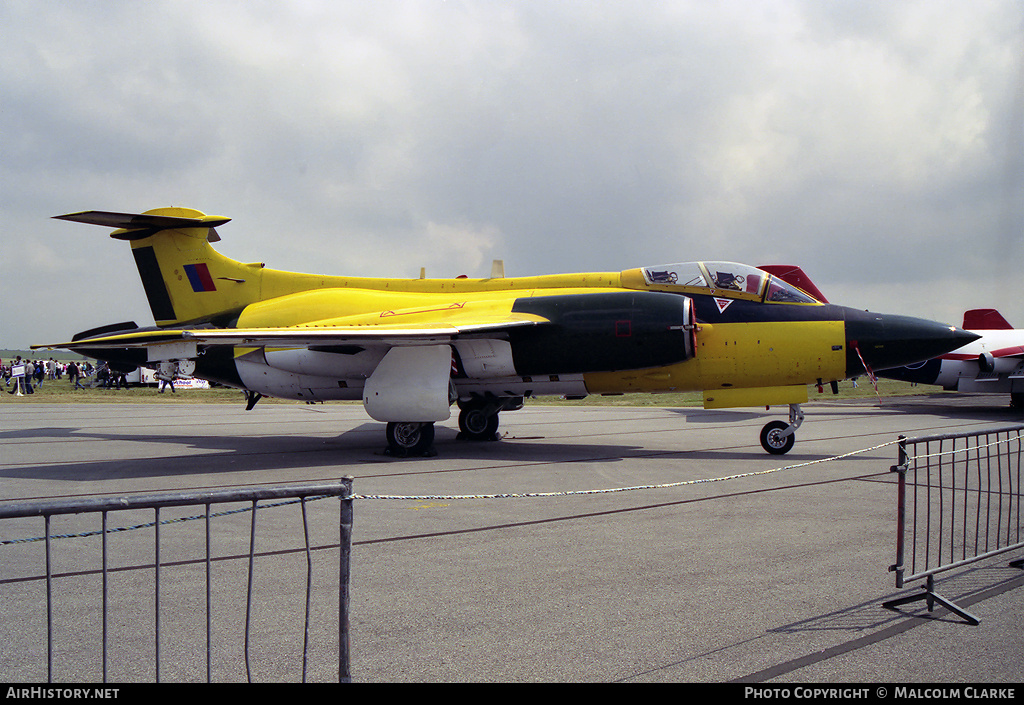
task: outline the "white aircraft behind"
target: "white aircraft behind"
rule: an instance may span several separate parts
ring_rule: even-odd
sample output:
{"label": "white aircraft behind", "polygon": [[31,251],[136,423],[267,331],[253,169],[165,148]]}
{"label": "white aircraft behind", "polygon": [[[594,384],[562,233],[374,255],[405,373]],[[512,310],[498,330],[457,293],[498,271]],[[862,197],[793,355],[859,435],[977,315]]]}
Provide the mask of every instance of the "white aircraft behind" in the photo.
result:
{"label": "white aircraft behind", "polygon": [[1024,329],[1015,329],[994,309],[972,309],[964,314],[963,329],[978,333],[981,337],[953,351],[924,362],[877,372],[878,376],[917,383],[938,385],[947,390],[963,392],[1009,393],[1012,408],[1024,409]]}

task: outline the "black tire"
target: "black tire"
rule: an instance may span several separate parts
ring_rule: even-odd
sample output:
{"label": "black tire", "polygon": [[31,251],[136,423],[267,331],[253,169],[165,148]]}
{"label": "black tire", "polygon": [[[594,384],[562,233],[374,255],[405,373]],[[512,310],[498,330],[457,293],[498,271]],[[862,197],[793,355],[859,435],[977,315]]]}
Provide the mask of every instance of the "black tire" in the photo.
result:
{"label": "black tire", "polygon": [[458,421],[460,430],[468,440],[494,440],[499,424],[499,418],[498,413],[488,414],[482,407],[470,406],[461,410]]}
{"label": "black tire", "polygon": [[435,431],[433,423],[406,422],[388,422],[386,429],[386,434],[389,454],[397,456],[411,456],[428,454],[433,445]]}
{"label": "black tire", "polygon": [[1011,395],[1011,399],[1010,408],[1017,411],[1024,411],[1024,393],[1017,392],[1013,392]]}
{"label": "black tire", "polygon": [[760,436],[760,441],[763,448],[769,453],[775,455],[782,455],[787,453],[794,446],[795,440],[795,433],[784,437],[780,434],[790,425],[781,421],[772,421],[765,425],[762,430]]}

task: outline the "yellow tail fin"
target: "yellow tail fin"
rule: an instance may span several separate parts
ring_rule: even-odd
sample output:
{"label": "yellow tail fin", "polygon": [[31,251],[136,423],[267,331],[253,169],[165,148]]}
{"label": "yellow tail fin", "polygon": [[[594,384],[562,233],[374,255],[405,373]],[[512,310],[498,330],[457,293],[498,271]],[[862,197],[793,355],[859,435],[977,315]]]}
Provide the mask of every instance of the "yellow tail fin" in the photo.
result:
{"label": "yellow tail fin", "polygon": [[93,211],[57,216],[58,219],[115,227],[111,237],[129,241],[157,326],[165,326],[211,322],[223,325],[235,317],[247,305],[260,299],[263,264],[245,264],[219,254],[208,244],[220,240],[213,228],[231,220],[220,216],[210,216],[194,209],[180,208],[160,208],[140,214],[130,214]]}

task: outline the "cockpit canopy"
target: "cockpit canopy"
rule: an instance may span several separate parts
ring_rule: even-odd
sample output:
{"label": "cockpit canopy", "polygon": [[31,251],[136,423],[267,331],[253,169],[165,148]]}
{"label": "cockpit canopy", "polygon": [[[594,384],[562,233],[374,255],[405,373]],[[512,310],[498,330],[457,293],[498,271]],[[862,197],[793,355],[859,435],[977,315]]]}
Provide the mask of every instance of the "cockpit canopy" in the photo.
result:
{"label": "cockpit canopy", "polygon": [[707,289],[707,293],[727,295],[731,292],[737,292],[760,298],[763,302],[782,303],[818,303],[813,297],[767,272],[748,265],[730,262],[690,262],[643,268],[643,274],[648,285],[659,288],[668,288]]}

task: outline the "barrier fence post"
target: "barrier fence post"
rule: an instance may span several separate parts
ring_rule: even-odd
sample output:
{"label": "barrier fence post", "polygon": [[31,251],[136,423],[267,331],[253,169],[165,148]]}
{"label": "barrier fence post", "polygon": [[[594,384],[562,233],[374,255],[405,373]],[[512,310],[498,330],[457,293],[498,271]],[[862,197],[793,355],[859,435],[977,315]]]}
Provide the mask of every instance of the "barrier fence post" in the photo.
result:
{"label": "barrier fence post", "polygon": [[341,482],[345,489],[341,499],[339,527],[339,682],[351,683],[350,660],[350,639],[349,634],[350,622],[349,617],[351,554],[353,515],[352,477],[344,477]]}
{"label": "barrier fence post", "polygon": [[[1023,548],[1021,504],[1021,433],[1023,425],[974,432],[910,438],[898,436],[898,463],[890,469],[898,473],[897,502],[896,562],[888,568],[896,575],[896,586],[902,589],[907,582],[924,579],[923,593],[884,602],[883,606],[891,609],[911,602],[924,601],[930,613],[937,603],[975,626],[981,621],[935,591],[935,575],[966,566],[995,555]],[[913,492],[907,493],[907,474],[913,471],[910,481]],[[1024,565],[1018,560],[1009,564],[1015,567]]]}
{"label": "barrier fence post", "polygon": [[896,540],[896,563],[890,567],[888,571],[896,573],[896,587],[903,588],[906,505],[905,507],[907,462],[906,447],[906,438],[903,434],[898,439],[898,464],[891,467],[889,471],[898,473],[897,525]]}
{"label": "barrier fence post", "polygon": [[[47,683],[56,681],[55,658],[57,650],[57,582],[72,575],[97,575],[99,595],[97,646],[103,682],[108,682],[110,582],[108,533],[153,528],[153,562],[123,566],[122,572],[148,571],[153,579],[152,590],[138,598],[154,606],[152,675],[156,683],[163,681],[166,640],[162,616],[165,601],[164,568],[202,565],[205,575],[199,589],[205,589],[206,681],[212,681],[212,594],[211,505],[248,504],[247,509],[224,508],[223,517],[250,511],[249,574],[246,589],[244,640],[246,675],[250,675],[249,652],[254,558],[295,551],[291,547],[255,554],[256,512],[300,503],[306,560],[305,632],[302,645],[302,674],[305,682],[307,657],[311,649],[308,626],[312,579],[311,550],[334,549],[335,545],[311,547],[305,511],[307,500],[334,498],[339,499],[338,592],[338,682],[351,682],[350,649],[350,589],[353,510],[353,477],[344,477],[336,483],[160,493],[65,500],[23,501],[0,502],[0,520],[42,517],[44,526],[43,536],[0,541],[2,546],[43,542],[44,574],[25,577],[24,581],[42,583],[46,640],[45,665]],[[205,555],[173,562],[164,551],[162,525],[204,520]],[[56,564],[65,553],[54,553],[53,539],[82,539],[101,533],[97,568],[58,572]],[[97,514],[101,521],[100,531],[56,532],[51,520],[54,516]],[[153,521],[117,529],[108,528],[109,512],[153,510]],[[163,508],[202,506],[202,515],[165,518]],[[141,621],[144,611],[135,610],[132,634],[137,645],[148,633]],[[220,560],[241,561],[247,556],[227,554]],[[186,612],[179,616],[202,618],[198,613]]]}

